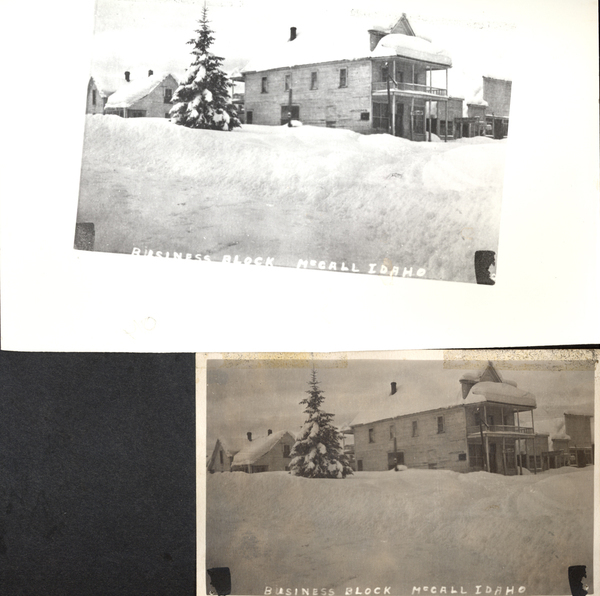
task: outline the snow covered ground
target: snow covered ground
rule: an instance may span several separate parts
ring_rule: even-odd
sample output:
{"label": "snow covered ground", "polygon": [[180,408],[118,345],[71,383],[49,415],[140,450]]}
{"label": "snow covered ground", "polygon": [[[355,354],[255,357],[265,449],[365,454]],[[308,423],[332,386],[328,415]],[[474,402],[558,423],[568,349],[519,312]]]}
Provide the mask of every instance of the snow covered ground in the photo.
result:
{"label": "snow covered ground", "polygon": [[307,588],[330,591],[336,595],[382,587],[390,587],[391,595],[411,594],[416,587],[451,593],[451,588],[466,594],[484,593],[489,585],[492,590],[525,587],[525,594],[569,594],[568,566],[586,564],[589,593],[593,593],[592,560],[593,524],[593,466],[582,468],[567,467],[534,475],[508,477],[482,472],[463,474],[441,470],[408,470],[401,472],[361,472],[342,480],[307,479],[280,472],[249,475],[240,472],[209,475],[207,479],[207,567],[230,567],[233,594],[266,594],[266,589],[279,590]]}
{"label": "snow covered ground", "polygon": [[305,126],[296,128],[247,125],[230,133],[186,129],[160,119],[124,119],[114,116],[88,116],[83,157],[78,221],[95,223],[97,251],[167,255],[221,261],[226,257],[273,259],[273,265],[297,267],[299,259],[325,263],[321,268],[340,271],[343,265],[356,271],[381,273],[384,262],[388,272],[424,269],[426,278],[474,282],[473,257],[475,250],[497,250],[506,142],[480,138],[448,142],[416,143],[386,135],[361,135],[345,130]]}

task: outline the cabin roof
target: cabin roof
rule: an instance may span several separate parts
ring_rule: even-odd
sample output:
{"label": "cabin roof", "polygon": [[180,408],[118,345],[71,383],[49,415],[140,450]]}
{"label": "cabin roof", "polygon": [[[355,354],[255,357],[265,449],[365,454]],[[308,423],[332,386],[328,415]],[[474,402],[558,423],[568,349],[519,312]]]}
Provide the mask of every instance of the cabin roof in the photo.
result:
{"label": "cabin roof", "polygon": [[153,91],[157,87],[166,79],[170,77],[174,79],[171,74],[153,74],[153,75],[128,82],[126,82],[109,97],[105,108],[126,108],[130,107]]}
{"label": "cabin roof", "polygon": [[287,435],[294,441],[294,436],[288,431],[283,430],[271,434],[266,437],[258,438],[251,441],[247,441],[244,446],[234,457],[232,466],[251,465],[267,453]]}

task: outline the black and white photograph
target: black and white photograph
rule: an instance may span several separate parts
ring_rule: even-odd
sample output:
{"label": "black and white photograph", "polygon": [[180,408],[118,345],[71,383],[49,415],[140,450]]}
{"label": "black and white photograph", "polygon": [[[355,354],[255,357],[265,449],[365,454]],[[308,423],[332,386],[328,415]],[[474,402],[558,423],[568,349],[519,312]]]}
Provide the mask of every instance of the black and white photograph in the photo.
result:
{"label": "black and white photograph", "polygon": [[311,355],[245,354],[198,357],[198,399],[206,398],[205,478],[198,463],[198,487],[206,490],[205,542],[200,531],[199,553],[205,552],[206,593],[278,596],[453,594],[594,594],[593,552],[594,530],[594,351],[490,350],[483,354],[470,351]]}
{"label": "black and white photograph", "polygon": [[425,1],[326,2],[314,1],[283,5],[265,0],[155,0],[96,0],[75,244],[77,249],[160,258],[247,265],[494,284],[509,128],[517,29],[513,5]]}

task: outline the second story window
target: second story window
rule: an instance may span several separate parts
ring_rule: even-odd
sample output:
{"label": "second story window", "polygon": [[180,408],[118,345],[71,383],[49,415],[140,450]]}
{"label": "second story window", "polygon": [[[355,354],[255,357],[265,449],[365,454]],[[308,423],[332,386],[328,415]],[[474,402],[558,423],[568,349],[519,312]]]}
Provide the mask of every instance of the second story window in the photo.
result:
{"label": "second story window", "polygon": [[285,77],[285,84],[284,82],[285,87],[285,91],[289,91],[291,88],[291,76],[290,74],[286,74]]}
{"label": "second story window", "polygon": [[412,437],[417,437],[418,435],[418,421],[413,421],[412,424]]}
{"label": "second story window", "polygon": [[173,94],[173,90],[169,88],[165,88],[164,91],[164,103],[171,103],[172,98]]}
{"label": "second story window", "polygon": [[290,456],[290,445],[283,444],[283,457],[285,458],[289,458]]}
{"label": "second story window", "polygon": [[267,77],[262,77],[261,80],[261,93],[267,93],[268,91],[268,84]]}
{"label": "second story window", "polygon": [[390,435],[390,439],[394,439],[396,436],[396,434],[395,425],[390,425],[389,430]]}
{"label": "second story window", "polygon": [[437,419],[437,430],[438,434],[444,432],[444,417],[442,416],[438,416]]}
{"label": "second story window", "polygon": [[311,78],[310,89],[315,91],[318,87],[318,73],[316,72],[311,72]]}
{"label": "second story window", "polygon": [[369,443],[374,443],[375,441],[374,433],[374,429],[372,428],[368,429]]}
{"label": "second story window", "polygon": [[347,68],[342,68],[339,73],[340,77],[339,82],[339,86],[340,88],[347,87]]}

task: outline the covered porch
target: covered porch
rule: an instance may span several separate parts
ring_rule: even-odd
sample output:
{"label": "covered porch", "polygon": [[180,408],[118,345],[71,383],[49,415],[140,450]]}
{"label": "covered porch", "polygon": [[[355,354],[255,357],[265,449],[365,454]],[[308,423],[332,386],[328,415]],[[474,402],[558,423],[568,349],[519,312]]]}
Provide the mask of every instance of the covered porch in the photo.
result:
{"label": "covered porch", "polygon": [[[448,135],[448,66],[415,60],[397,59],[389,59],[373,60],[372,92],[373,112],[373,127],[387,133],[414,141],[431,141],[432,124],[431,126],[432,103],[438,105],[437,113],[446,118],[443,137],[446,142]],[[436,73],[439,80],[434,84]]]}

